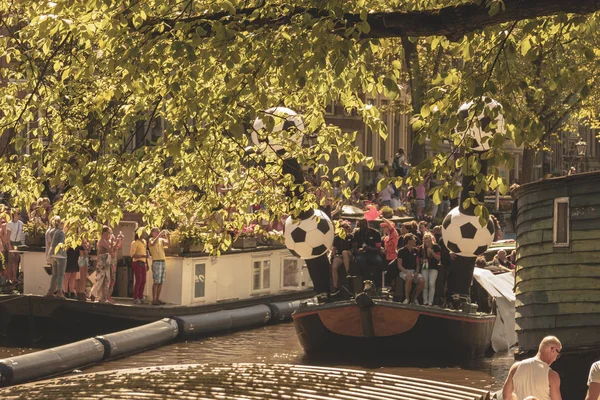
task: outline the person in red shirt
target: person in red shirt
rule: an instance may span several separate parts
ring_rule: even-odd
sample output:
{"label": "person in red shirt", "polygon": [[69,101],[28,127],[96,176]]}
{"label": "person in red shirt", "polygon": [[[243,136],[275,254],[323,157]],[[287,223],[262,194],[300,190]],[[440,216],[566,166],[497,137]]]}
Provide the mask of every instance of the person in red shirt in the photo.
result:
{"label": "person in red shirt", "polygon": [[383,223],[381,223],[381,227],[383,231],[383,239],[382,239],[384,246],[384,256],[387,263],[388,263],[396,259],[397,255],[397,247],[399,239],[399,235],[395,227],[394,223],[382,217]]}

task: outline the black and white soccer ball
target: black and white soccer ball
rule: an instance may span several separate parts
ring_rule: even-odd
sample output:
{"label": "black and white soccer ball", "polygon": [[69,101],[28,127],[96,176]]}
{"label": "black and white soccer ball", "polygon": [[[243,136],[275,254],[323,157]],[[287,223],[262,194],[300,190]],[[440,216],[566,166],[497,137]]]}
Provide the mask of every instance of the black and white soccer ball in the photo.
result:
{"label": "black and white soccer ball", "polygon": [[472,101],[462,104],[457,113],[464,118],[463,124],[465,124],[465,130],[461,132],[462,137],[467,136],[473,139],[472,150],[477,151],[486,151],[490,149],[490,139],[495,133],[504,134],[506,131],[504,118],[501,112],[502,107],[500,103],[492,99],[485,104],[485,109],[492,110],[498,107],[499,109],[495,121],[496,126],[494,130],[490,129],[491,118],[484,112],[479,115],[476,120],[471,121],[468,116],[469,111],[476,104]]}
{"label": "black and white soccer ball", "polygon": [[473,257],[482,255],[493,242],[495,231],[495,225],[490,217],[486,225],[482,227],[477,216],[472,216],[462,213],[458,206],[449,212],[442,224],[442,237],[447,248],[452,252],[465,257]]}
{"label": "black and white soccer ball", "polygon": [[311,259],[322,255],[328,251],[333,244],[334,236],[334,228],[332,223],[328,216],[320,210],[315,210],[313,215],[305,219],[298,219],[294,220],[291,216],[286,220],[284,228],[284,237],[286,247],[296,256],[302,259]]}
{"label": "black and white soccer ball", "polygon": [[[254,122],[250,133],[250,137],[253,145],[257,147],[257,152],[271,151],[276,152],[284,148],[292,142],[298,146],[302,145],[303,138],[304,124],[301,116],[291,109],[284,107],[274,107],[261,112],[262,117],[257,117]],[[262,132],[268,127],[264,120],[272,117],[274,125],[270,132]]]}

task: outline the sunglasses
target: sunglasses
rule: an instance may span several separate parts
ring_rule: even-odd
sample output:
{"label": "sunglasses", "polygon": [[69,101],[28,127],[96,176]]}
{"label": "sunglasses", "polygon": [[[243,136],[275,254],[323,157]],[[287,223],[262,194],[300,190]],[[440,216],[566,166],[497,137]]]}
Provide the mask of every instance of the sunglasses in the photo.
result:
{"label": "sunglasses", "polygon": [[557,354],[557,359],[560,358],[561,353],[561,349],[560,351],[559,349],[555,347],[551,347],[551,349],[555,349]]}

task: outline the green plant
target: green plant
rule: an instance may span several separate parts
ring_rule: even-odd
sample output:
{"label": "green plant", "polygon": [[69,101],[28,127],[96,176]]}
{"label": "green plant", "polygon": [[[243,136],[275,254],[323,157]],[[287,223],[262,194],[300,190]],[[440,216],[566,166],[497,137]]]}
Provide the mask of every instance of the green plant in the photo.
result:
{"label": "green plant", "polygon": [[394,210],[389,206],[385,206],[380,209],[381,214],[383,217],[388,219],[393,217],[394,213]]}
{"label": "green plant", "polygon": [[405,206],[402,206],[398,207],[394,210],[395,214],[396,215],[401,217],[406,215],[407,213],[407,209]]}
{"label": "green plant", "polygon": [[23,227],[23,231],[25,234],[25,240],[27,245],[32,246],[36,245],[39,246],[43,246],[45,243],[45,233],[48,227],[47,225],[39,220],[33,219],[26,223]]}

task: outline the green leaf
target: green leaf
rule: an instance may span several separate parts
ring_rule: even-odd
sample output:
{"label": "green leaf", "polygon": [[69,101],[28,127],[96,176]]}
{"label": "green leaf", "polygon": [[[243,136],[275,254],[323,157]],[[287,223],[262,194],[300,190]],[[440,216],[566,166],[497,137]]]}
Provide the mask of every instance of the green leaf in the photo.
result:
{"label": "green leaf", "polygon": [[389,99],[394,100],[399,96],[398,87],[397,83],[392,79],[388,77],[387,77],[383,79],[383,83],[385,87],[384,95],[389,98]]}

